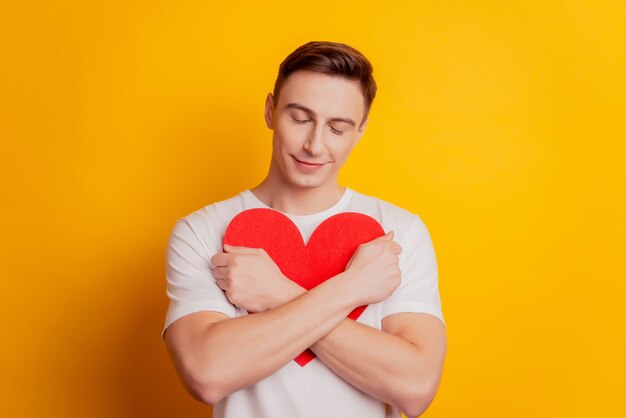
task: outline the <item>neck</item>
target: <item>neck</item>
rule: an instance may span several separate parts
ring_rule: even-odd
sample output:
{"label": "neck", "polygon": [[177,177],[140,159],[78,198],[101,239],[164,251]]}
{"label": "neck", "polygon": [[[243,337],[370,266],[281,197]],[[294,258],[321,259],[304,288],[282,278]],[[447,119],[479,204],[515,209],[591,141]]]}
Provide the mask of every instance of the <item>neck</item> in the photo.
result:
{"label": "neck", "polygon": [[256,197],[268,206],[282,212],[294,215],[307,215],[321,212],[328,209],[337,203],[342,198],[346,188],[336,183],[337,182],[313,187],[308,187],[296,186],[275,180],[270,174],[260,184],[251,190]]}

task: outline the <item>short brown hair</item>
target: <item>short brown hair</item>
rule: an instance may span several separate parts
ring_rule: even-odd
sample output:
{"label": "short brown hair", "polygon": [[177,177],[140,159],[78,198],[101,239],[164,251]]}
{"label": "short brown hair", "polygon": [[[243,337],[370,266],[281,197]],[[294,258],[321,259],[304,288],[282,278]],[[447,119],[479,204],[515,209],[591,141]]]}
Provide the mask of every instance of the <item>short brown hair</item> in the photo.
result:
{"label": "short brown hair", "polygon": [[282,86],[290,75],[297,70],[308,70],[359,81],[364,98],[365,106],[364,120],[366,119],[375,96],[377,88],[373,75],[373,67],[366,57],[351,46],[341,43],[321,41],[313,41],[300,46],[289,55],[280,65],[273,93],[275,103],[277,103]]}

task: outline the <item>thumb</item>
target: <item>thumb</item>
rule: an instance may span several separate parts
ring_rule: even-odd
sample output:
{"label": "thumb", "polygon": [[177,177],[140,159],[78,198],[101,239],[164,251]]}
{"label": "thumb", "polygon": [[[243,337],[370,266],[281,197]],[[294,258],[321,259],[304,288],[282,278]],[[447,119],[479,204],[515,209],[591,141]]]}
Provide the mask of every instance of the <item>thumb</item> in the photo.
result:
{"label": "thumb", "polygon": [[394,236],[394,232],[395,231],[391,230],[383,236],[382,236],[377,239],[384,240],[392,240]]}
{"label": "thumb", "polygon": [[394,231],[389,231],[388,233],[375,239],[370,242],[373,242],[386,241],[393,240],[394,235]]}
{"label": "thumb", "polygon": [[226,253],[239,254],[258,254],[258,253],[263,250],[259,248],[255,248],[240,246],[235,246],[224,243],[223,248],[224,246],[224,250]]}

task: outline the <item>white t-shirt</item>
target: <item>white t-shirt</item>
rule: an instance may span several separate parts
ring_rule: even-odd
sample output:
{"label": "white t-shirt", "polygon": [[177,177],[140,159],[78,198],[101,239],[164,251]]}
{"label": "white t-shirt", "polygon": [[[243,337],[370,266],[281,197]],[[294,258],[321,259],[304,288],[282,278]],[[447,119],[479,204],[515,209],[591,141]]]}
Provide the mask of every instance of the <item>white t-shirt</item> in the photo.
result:
{"label": "white t-shirt", "polygon": [[[243,417],[274,418],[290,417],[317,418],[351,417],[370,418],[401,417],[398,410],[352,386],[329,369],[318,357],[302,367],[293,360],[255,385],[235,392],[214,406],[214,418],[239,418]],[[312,215],[294,215],[283,213],[296,224],[306,244],[318,225],[330,216],[343,212],[356,212],[365,214],[377,220],[385,232],[394,231],[394,239],[403,248],[400,255],[401,285],[387,300],[367,307],[357,321],[380,330],[382,319],[388,315],[404,312],[415,312],[431,314],[443,321],[438,285],[437,264],[430,236],[426,227],[418,216],[382,200],[346,188],[340,200],[327,210]],[[167,292],[170,302],[163,331],[178,318],[199,311],[219,311],[231,317],[247,315],[246,311],[237,308],[229,302],[224,293],[216,284],[209,267],[211,257],[222,250],[222,241],[228,224],[239,213],[247,209],[268,207],[248,189],[232,198],[209,205],[176,221],[169,239],[166,255]]]}

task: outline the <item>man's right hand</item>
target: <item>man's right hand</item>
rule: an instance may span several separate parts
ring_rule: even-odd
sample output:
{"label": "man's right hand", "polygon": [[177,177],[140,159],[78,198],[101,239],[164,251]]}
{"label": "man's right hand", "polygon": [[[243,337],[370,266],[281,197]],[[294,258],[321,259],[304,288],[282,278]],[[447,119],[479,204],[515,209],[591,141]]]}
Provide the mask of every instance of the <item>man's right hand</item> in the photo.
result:
{"label": "man's right hand", "polygon": [[401,283],[401,272],[399,266],[399,255],[402,249],[400,245],[392,239],[395,234],[391,231],[385,235],[359,246],[347,265],[345,273],[346,277],[352,284],[354,289],[352,294],[356,297],[357,306],[380,302],[388,298]]}
{"label": "man's right hand", "polygon": [[303,288],[283,275],[281,271],[264,249],[225,245],[225,252],[218,253],[211,258],[211,268],[217,284],[224,292],[229,301],[234,305],[249,312],[261,312],[275,308],[291,300],[305,292]]}

